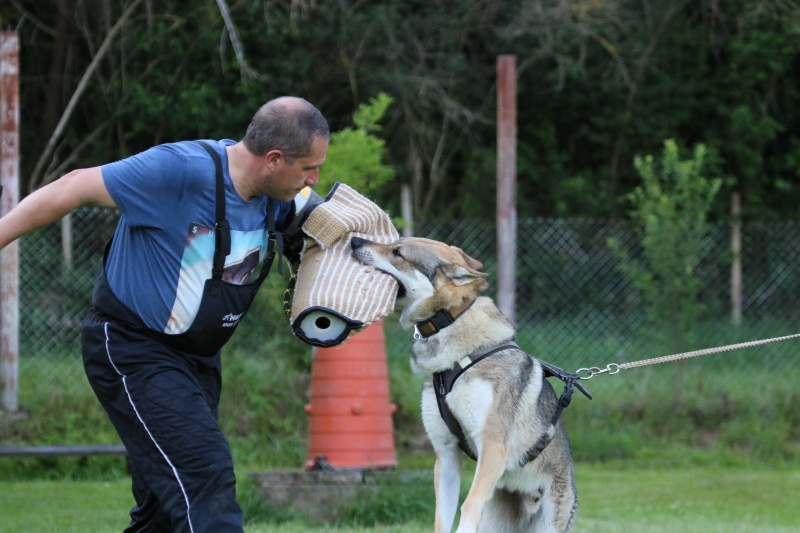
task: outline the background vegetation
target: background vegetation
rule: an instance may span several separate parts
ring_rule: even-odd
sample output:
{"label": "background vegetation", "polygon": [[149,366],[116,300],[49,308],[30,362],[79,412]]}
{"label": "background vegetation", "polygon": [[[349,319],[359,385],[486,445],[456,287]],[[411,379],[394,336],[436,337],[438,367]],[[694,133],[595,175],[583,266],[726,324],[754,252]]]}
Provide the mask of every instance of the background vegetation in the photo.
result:
{"label": "background vegetation", "polygon": [[[192,138],[239,138],[257,106],[282,93],[304,96],[320,107],[330,121],[335,137],[320,194],[335,180],[352,182],[396,216],[403,186],[411,188],[415,223],[494,218],[495,64],[498,54],[515,54],[518,68],[518,210],[522,217],[631,218],[647,227],[644,197],[650,154],[686,154],[702,144],[702,176],[687,169],[688,184],[712,179],[715,194],[703,195],[702,222],[727,219],[731,192],[741,194],[745,222],[800,219],[800,2],[793,0],[600,0],[471,0],[315,2],[311,0],[206,0],[195,2],[136,0],[13,0],[0,4],[0,26],[18,31],[21,42],[22,190],[26,193],[76,167],[96,165],[136,153],[157,143]],[[728,531],[743,523],[779,532],[798,520],[772,488],[795,484],[800,447],[798,367],[789,356],[779,359],[764,354],[758,373],[736,363],[752,354],[693,361],[690,367],[659,367],[591,381],[592,403],[578,394],[565,414],[577,461],[591,472],[580,485],[602,480],[593,493],[607,495],[606,488],[628,470],[618,501],[589,502],[591,531]],[[231,443],[240,478],[255,470],[301,467],[305,457],[310,348],[280,331],[283,279],[272,275],[224,358],[225,389],[219,418]],[[30,349],[26,354],[51,375],[46,386],[23,364],[19,413],[0,413],[0,442],[5,445],[119,442],[80,370],[75,337],[57,339],[63,353]],[[564,328],[608,305],[608,293],[582,295],[576,260],[591,246],[606,246],[601,236],[565,228],[563,246],[521,260],[521,277],[534,282],[522,296],[536,302],[537,314],[521,335],[584,355],[623,352],[627,339],[585,327],[579,330]],[[650,354],[663,355],[665,340],[710,339],[719,344],[758,337],[752,319],[738,330],[700,308],[691,254],[702,247],[699,231],[687,265],[655,260],[672,272],[639,271],[641,291],[651,290]],[[418,417],[421,378],[410,374],[407,358],[409,339],[391,318],[386,321],[396,444],[401,469],[430,469],[432,459]],[[99,480],[117,485],[128,476],[123,458],[0,460],[0,480]],[[763,489],[754,494],[775,503],[735,522],[695,505],[709,494],[691,491],[717,479],[718,468],[781,471],[780,481],[738,475],[730,484]],[[637,498],[644,487],[669,486],[678,468],[696,472],[690,488],[676,481],[677,491],[695,496],[679,501],[670,523],[663,514],[614,524],[608,513],[623,511],[631,516],[653,504]],[[63,277],[41,275],[43,283],[67,283],[72,300],[85,302],[92,277],[62,269],[57,228],[50,228],[52,242],[23,250],[40,269]],[[390,523],[420,514],[428,525],[429,493],[399,509],[387,507],[388,496],[351,510],[353,524],[377,516]],[[780,264],[769,269],[787,288],[797,285],[791,248],[772,245],[758,255]],[[33,301],[39,322],[58,323],[58,331],[76,331],[77,324],[67,324],[62,300]],[[541,288],[544,271],[557,274],[574,288],[571,304],[558,307]],[[686,205],[666,205],[652,231],[680,247],[681,225],[668,217]],[[243,502],[250,516],[274,516],[245,485]],[[111,222],[94,223],[94,244],[75,253],[96,257]],[[765,312],[769,332],[796,328],[796,315],[784,314],[782,322]],[[710,502],[714,510],[725,509],[724,498],[745,510],[753,503],[729,492]],[[667,292],[654,276],[676,277],[683,271],[687,285]],[[10,492],[22,490],[19,485],[0,484],[0,508]],[[649,196],[654,203],[682,197],[673,191]],[[677,335],[658,331],[687,316]],[[495,261],[488,248],[474,251],[490,268]],[[626,292],[626,314],[637,314]],[[682,306],[678,317],[668,309],[675,301]],[[43,498],[57,498],[45,484]],[[664,252],[662,239],[649,249]],[[80,486],[87,496],[100,489]],[[595,308],[581,307],[591,295]]]}
{"label": "background vegetation", "polygon": [[624,199],[639,183],[633,156],[656,153],[667,138],[685,148],[705,144],[710,175],[724,179],[711,216],[726,216],[731,191],[741,192],[745,221],[797,218],[800,201],[800,60],[800,4],[795,0],[612,0],[581,2],[570,0],[393,0],[382,2],[317,2],[309,0],[206,0],[194,2],[135,0],[11,0],[0,5],[0,25],[18,31],[21,39],[22,155],[23,190],[30,190],[76,166],[88,166],[127,156],[157,143],[187,138],[240,137],[254,110],[270,97],[289,93],[304,96],[324,110],[335,132],[351,126],[357,107],[384,92],[393,100],[380,131],[393,175],[374,195],[386,208],[398,215],[401,185],[411,186],[416,222],[438,217],[493,217],[495,153],[495,64],[498,54],[515,54],[518,68],[518,138],[519,212],[529,216],[616,217],[627,215]]}

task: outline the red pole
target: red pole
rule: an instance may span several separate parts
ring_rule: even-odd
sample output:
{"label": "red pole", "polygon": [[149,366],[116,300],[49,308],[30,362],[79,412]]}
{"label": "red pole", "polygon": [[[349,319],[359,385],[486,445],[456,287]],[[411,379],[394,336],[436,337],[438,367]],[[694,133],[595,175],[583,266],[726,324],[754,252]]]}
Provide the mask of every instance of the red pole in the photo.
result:
{"label": "red pole", "polygon": [[[19,43],[16,32],[0,32],[0,183],[3,189],[0,199],[0,217],[9,212],[19,199],[19,157],[18,152],[19,140]],[[18,243],[15,241],[4,248],[0,254],[0,353],[2,357],[0,364],[0,379],[2,383],[2,396],[0,405],[5,411],[16,412],[18,408],[18,282],[19,259]]]}
{"label": "red pole", "polygon": [[498,288],[497,297],[499,310],[514,324],[515,320],[515,271],[517,222],[515,190],[516,186],[516,110],[516,78],[515,55],[500,55],[497,60],[497,244],[498,266]]}

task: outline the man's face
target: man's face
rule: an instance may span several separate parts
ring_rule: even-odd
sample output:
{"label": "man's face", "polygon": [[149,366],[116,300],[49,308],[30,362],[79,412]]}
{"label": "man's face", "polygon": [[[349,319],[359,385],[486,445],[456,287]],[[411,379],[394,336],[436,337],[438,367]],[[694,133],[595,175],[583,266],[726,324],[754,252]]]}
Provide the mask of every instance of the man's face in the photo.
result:
{"label": "man's face", "polygon": [[289,164],[286,157],[281,155],[275,162],[275,166],[265,184],[265,194],[278,200],[291,201],[305,186],[317,186],[320,168],[325,161],[328,146],[328,142],[321,138],[313,140],[311,153],[306,157],[294,159]]}

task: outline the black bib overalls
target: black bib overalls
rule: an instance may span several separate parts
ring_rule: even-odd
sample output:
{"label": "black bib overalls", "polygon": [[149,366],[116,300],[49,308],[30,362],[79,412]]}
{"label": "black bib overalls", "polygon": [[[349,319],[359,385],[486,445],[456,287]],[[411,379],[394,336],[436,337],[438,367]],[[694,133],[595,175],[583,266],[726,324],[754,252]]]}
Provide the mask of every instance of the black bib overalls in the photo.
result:
{"label": "black bib overalls", "polygon": [[103,262],[99,271],[90,311],[82,326],[83,355],[85,370],[90,383],[127,449],[130,459],[133,493],[137,505],[130,511],[132,520],[125,532],[206,532],[223,533],[243,531],[241,510],[235,499],[235,478],[229,446],[217,423],[217,409],[221,388],[220,349],[228,340],[252,302],[274,259],[276,239],[280,250],[280,234],[275,231],[274,202],[269,199],[267,218],[270,239],[266,258],[256,279],[251,284],[235,285],[222,280],[224,261],[230,250],[230,228],[225,217],[224,185],[220,157],[212,148],[203,145],[216,163],[216,245],[212,278],[206,281],[197,316],[188,330],[181,334],[170,335],[147,328],[135,313],[118,300],[108,285]]}

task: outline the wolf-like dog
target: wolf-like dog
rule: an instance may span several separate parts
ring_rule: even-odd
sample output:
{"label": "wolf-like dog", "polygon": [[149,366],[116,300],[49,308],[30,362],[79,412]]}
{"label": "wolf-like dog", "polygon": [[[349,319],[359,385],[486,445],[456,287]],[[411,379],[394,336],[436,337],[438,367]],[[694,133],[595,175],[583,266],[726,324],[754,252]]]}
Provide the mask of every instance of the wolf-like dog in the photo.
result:
{"label": "wolf-like dog", "polygon": [[415,329],[411,363],[414,372],[434,376],[425,382],[422,394],[422,420],[435,453],[434,480],[436,502],[435,533],[450,533],[459,503],[462,450],[477,459],[476,473],[462,506],[457,533],[567,533],[573,530],[577,512],[577,496],[574,480],[574,468],[568,436],[560,420],[556,422],[559,400],[547,379],[542,363],[513,344],[515,330],[490,298],[477,294],[488,286],[482,264],[457,247],[424,238],[402,238],[391,244],[379,244],[356,237],[351,240],[353,258],[395,277],[400,284],[396,306],[401,309],[400,322],[405,329]]}

